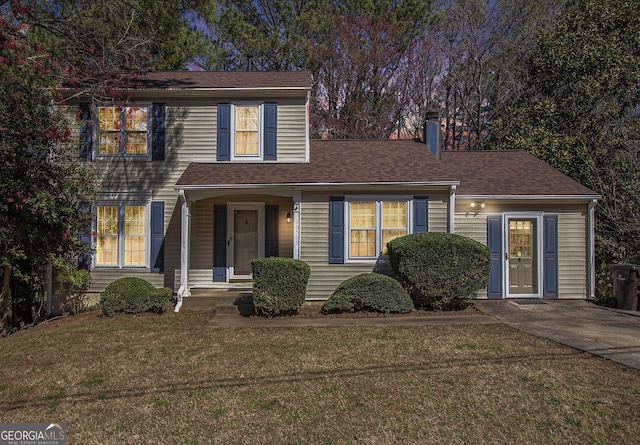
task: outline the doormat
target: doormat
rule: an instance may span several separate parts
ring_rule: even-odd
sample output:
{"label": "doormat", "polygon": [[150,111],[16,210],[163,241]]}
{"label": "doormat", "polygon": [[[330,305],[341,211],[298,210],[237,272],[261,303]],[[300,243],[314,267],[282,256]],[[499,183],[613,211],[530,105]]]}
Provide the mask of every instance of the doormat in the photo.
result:
{"label": "doormat", "polygon": [[528,300],[510,300],[516,304],[521,305],[534,305],[547,304],[543,301],[538,299],[532,299]]}

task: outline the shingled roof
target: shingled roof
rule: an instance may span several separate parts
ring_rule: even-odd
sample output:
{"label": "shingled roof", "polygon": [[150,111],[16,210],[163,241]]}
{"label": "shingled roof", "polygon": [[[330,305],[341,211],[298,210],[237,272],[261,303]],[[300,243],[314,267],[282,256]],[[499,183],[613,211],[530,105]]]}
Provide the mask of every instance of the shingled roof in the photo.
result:
{"label": "shingled roof", "polygon": [[310,163],[191,163],[176,184],[178,188],[199,186],[232,185],[307,184],[384,183],[422,183],[444,181],[455,181],[447,173],[443,165],[427,148],[424,144],[408,140],[393,141],[385,140],[312,140],[311,144]]}
{"label": "shingled roof", "polygon": [[268,72],[262,71],[229,71],[225,72],[215,71],[161,71],[141,74],[133,79],[136,89],[176,89],[180,90],[199,89],[242,89],[265,88],[294,88],[311,89],[311,73],[307,71],[272,71]]}
{"label": "shingled roof", "polygon": [[442,151],[441,156],[441,161],[451,175],[462,181],[456,192],[460,195],[470,195],[513,196],[520,195],[537,196],[560,195],[597,196],[596,193],[572,179],[526,151],[520,150],[466,151]]}
{"label": "shingled roof", "polygon": [[422,142],[411,140],[311,140],[310,145],[310,163],[191,163],[176,183],[176,188],[194,188],[302,184],[438,184],[454,184],[459,182],[458,195],[511,196],[575,196],[594,197],[595,193],[525,151],[443,151],[439,160]]}

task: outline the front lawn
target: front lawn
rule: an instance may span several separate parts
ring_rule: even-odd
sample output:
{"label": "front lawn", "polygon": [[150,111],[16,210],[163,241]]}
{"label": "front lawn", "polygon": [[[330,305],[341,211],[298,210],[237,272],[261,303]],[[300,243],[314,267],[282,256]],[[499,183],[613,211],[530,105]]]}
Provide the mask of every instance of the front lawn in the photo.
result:
{"label": "front lawn", "polygon": [[54,322],[0,340],[0,422],[66,422],[69,444],[295,444],[410,443],[414,444],[525,443],[636,443],[640,433],[640,372],[515,331],[503,325],[447,325],[412,327],[257,328],[253,329],[208,327],[202,313],[186,310],[178,314],[121,316],[110,319],[90,313]]}

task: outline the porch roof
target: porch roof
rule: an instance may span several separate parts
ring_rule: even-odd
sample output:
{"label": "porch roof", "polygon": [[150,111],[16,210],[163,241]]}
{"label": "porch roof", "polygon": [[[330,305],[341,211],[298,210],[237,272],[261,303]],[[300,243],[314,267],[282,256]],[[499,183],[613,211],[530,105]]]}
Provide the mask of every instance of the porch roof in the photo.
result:
{"label": "porch roof", "polygon": [[527,152],[518,150],[472,151],[442,151],[440,160],[421,142],[413,140],[311,140],[310,145],[310,163],[285,163],[269,162],[251,163],[241,162],[191,163],[176,182],[176,189],[237,188],[254,186],[310,185],[391,184],[424,185],[457,185],[457,194],[464,196],[493,196],[498,197],[539,196],[598,198],[595,193]]}

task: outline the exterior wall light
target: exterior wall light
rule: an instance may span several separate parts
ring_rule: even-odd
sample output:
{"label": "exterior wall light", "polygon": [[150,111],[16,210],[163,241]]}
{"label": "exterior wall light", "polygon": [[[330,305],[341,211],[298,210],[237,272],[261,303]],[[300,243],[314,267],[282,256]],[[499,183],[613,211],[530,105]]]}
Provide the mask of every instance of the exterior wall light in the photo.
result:
{"label": "exterior wall light", "polygon": [[485,203],[483,202],[478,202],[474,201],[469,205],[473,208],[483,208],[485,207]]}
{"label": "exterior wall light", "polygon": [[286,214],[286,222],[289,223],[291,222],[291,214],[292,213],[288,212]]}

